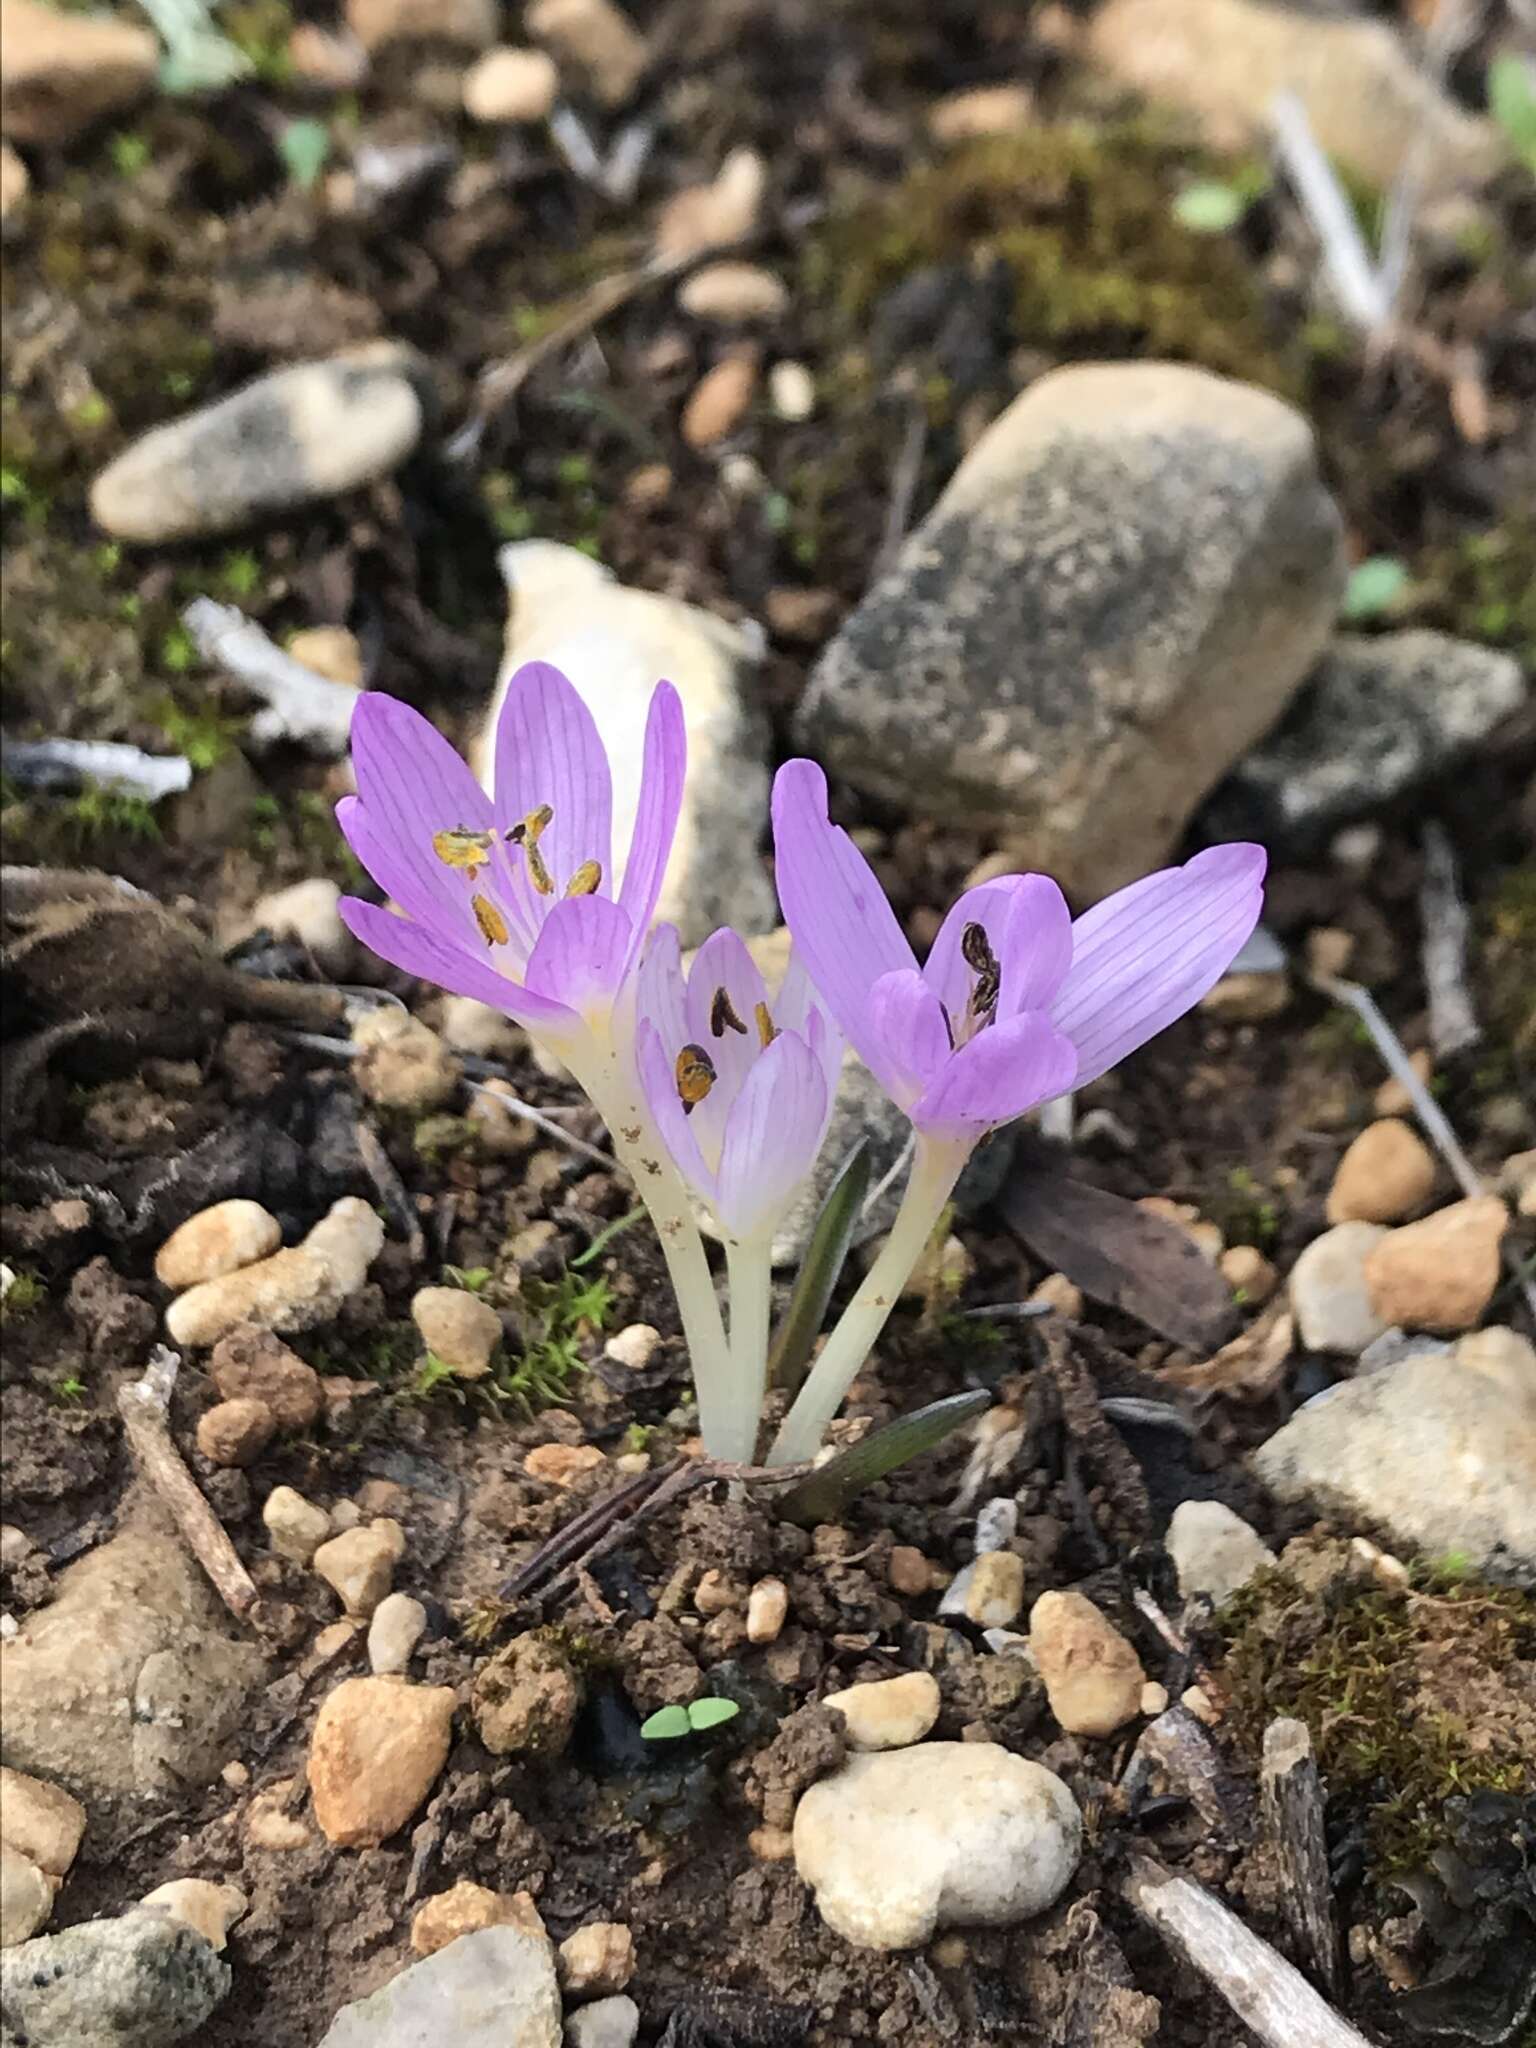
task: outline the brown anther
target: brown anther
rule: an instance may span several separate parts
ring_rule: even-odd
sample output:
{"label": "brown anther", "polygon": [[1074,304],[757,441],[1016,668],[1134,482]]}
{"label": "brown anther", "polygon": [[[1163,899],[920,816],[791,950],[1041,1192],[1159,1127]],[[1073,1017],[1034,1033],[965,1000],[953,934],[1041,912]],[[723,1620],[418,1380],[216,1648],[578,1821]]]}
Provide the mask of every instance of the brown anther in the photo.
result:
{"label": "brown anther", "polygon": [[961,941],[962,956],[977,978],[968,1007],[968,1016],[978,1026],[989,1021],[999,1000],[1001,969],[984,928],[978,922],[969,922],[963,929]]}
{"label": "brown anther", "polygon": [[706,1050],[695,1043],[684,1044],[677,1058],[675,1068],[676,1087],[686,1115],[707,1097],[717,1077],[717,1071]]}
{"label": "brown anther", "polygon": [[532,840],[523,843],[523,850],[534,887],[541,895],[552,896],[556,893],[554,881],[544,860]]}
{"label": "brown anther", "polygon": [[575,871],[568,882],[565,893],[568,898],[595,894],[600,887],[602,878],[601,864],[595,860],[584,861]]}
{"label": "brown anther", "polygon": [[509,935],[508,926],[502,914],[485,895],[477,893],[471,897],[471,907],[481,934],[489,946],[508,943]]}
{"label": "brown anther", "polygon": [[713,1038],[720,1039],[727,1028],[745,1036],[747,1028],[737,1012],[726,988],[721,986],[715,990],[712,1000],[710,1014],[710,1028]]}
{"label": "brown anther", "polygon": [[543,804],[531,811],[517,824],[508,829],[506,835],[508,843],[522,845],[535,845],[554,816],[552,805]]}
{"label": "brown anther", "polygon": [[463,827],[440,830],[432,835],[433,854],[447,867],[465,872],[472,877],[489,861],[494,836],[488,831],[472,831]]}
{"label": "brown anther", "polygon": [[755,1005],[754,1016],[762,1049],[770,1047],[778,1035],[778,1028],[773,1024],[767,1001],[760,1001]]}

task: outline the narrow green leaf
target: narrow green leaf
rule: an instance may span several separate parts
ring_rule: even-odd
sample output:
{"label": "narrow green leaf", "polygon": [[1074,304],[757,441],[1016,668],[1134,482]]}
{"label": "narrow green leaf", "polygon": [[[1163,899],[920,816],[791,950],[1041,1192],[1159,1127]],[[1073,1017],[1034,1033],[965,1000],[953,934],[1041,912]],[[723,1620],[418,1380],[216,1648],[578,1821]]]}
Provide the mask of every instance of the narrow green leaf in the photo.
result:
{"label": "narrow green leaf", "polygon": [[1394,556],[1373,556],[1361,562],[1351,571],[1341,605],[1341,616],[1345,621],[1360,622],[1377,617],[1390,610],[1406,588],[1409,580],[1406,566]]}
{"label": "narrow green leaf", "polygon": [[651,1740],[677,1739],[689,1735],[692,1726],[689,1709],[681,1704],[670,1704],[656,1711],[642,1723],[640,1731],[642,1737]]}
{"label": "narrow green leaf", "polygon": [[1241,220],[1249,204],[1248,198],[1236,185],[1214,181],[1200,181],[1190,185],[1178,194],[1173,203],[1173,214],[1182,226],[1195,233],[1212,234],[1228,231]]}
{"label": "narrow green leaf", "polygon": [[569,1269],[580,1270],[593,1263],[614,1240],[646,1216],[644,1206],[637,1206],[609,1224],[597,1234],[583,1251],[568,1261]]}
{"label": "narrow green leaf", "polygon": [[868,1191],[871,1167],[867,1146],[860,1140],[848,1157],[829,1190],[811,1238],[786,1311],[769,1355],[767,1385],[795,1392],[803,1376],[829,1304],[852,1243],[854,1231]]}
{"label": "narrow green leaf", "polygon": [[1487,91],[1490,110],[1525,167],[1536,174],[1536,64],[1515,50],[1495,58],[1487,71]]}
{"label": "narrow green leaf", "polygon": [[980,1415],[991,1405],[992,1395],[981,1389],[940,1399],[879,1429],[797,1483],[777,1503],[777,1512],[786,1520],[804,1526],[836,1521],[861,1491],[940,1443],[955,1430]]}
{"label": "narrow green leaf", "polygon": [[693,1732],[703,1732],[723,1724],[735,1718],[741,1710],[737,1701],[719,1697],[707,1697],[692,1702],[686,1710],[689,1726]]}

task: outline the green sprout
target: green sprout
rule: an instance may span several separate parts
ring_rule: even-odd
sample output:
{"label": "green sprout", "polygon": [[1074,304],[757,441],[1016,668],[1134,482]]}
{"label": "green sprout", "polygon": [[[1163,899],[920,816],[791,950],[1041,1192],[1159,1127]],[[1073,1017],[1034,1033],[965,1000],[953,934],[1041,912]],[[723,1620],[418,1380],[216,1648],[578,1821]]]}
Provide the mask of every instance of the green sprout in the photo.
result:
{"label": "green sprout", "polygon": [[37,1275],[23,1270],[15,1272],[0,1299],[0,1320],[20,1319],[33,1311],[45,1297],[46,1291],[44,1283]]}
{"label": "green sprout", "polygon": [[85,1383],[75,1375],[71,1374],[61,1378],[54,1383],[53,1390],[55,1398],[61,1405],[77,1405],[83,1401],[86,1391]]}
{"label": "green sprout", "polygon": [[448,1264],[443,1267],[444,1284],[477,1294],[484,1290],[494,1276],[492,1268],[484,1266],[468,1268]]}
{"label": "green sprout", "polygon": [[704,1697],[687,1705],[673,1704],[660,1708],[642,1723],[640,1731],[643,1738],[650,1740],[673,1740],[703,1733],[727,1723],[739,1714],[738,1702],[720,1697]]}

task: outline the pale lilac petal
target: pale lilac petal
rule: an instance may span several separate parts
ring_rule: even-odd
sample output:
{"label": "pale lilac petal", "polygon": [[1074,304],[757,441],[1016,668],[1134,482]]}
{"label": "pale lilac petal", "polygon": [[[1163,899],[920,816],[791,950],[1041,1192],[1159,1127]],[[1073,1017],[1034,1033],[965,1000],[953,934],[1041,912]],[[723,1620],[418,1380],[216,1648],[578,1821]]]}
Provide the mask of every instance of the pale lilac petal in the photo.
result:
{"label": "pale lilac petal", "polygon": [[609,1007],[624,978],[630,957],[632,935],[628,919],[615,903],[595,895],[559,900],[550,911],[528,963],[525,979],[530,990],[583,1012]]}
{"label": "pale lilac petal", "polygon": [[954,1056],[909,1113],[917,1129],[940,1138],[977,1137],[1073,1086],[1077,1060],[1071,1041],[1055,1030],[1045,1013],[1027,1012],[983,1029]]}
{"label": "pale lilac petal", "polygon": [[769,998],[773,1019],[781,1029],[794,1030],[807,1039],[820,1058],[829,1090],[829,1111],[839,1083],[846,1041],[823,999],[815,989],[800,953],[792,947],[785,974],[777,994]]}
{"label": "pale lilac petal", "polygon": [[670,1047],[674,1055],[687,1039],[686,994],[678,932],[673,925],[663,924],[655,928],[642,956],[637,978],[637,1015],[642,1022],[648,1021],[656,1030],[664,1047]]}
{"label": "pale lilac petal", "polygon": [[825,1101],[824,1115],[812,1153],[819,1154],[834,1112],[838,1089],[841,1081],[844,1044],[840,1033],[821,1008],[811,1007],[803,1029],[797,1034],[804,1038],[817,1062],[822,1075]]}
{"label": "pale lilac petal", "polygon": [[755,1062],[729,1114],[717,1180],[717,1212],[723,1226],[737,1238],[754,1238],[770,1230],[810,1171],[826,1120],[826,1089],[820,1061],[800,1035],[784,1031]]}
{"label": "pale lilac petal", "polygon": [[878,1075],[879,1049],[870,1027],[868,994],[880,976],[918,964],[873,873],[846,833],[828,821],[826,779],[817,764],[804,759],[788,761],[776,775],[772,801],[778,894],[796,946],[829,1013],[864,1060]]}
{"label": "pale lilac petal", "polygon": [[[702,1047],[715,1067],[716,1080],[708,1095],[695,1108],[690,1120],[705,1159],[718,1162],[729,1111],[763,1047],[756,1015],[757,1006],[768,1001],[765,983],[745,944],[733,930],[722,928],[711,934],[700,947],[688,972],[685,1039]],[[721,1030],[714,1031],[716,994],[723,989],[744,1030],[739,1033],[721,1019]]]}
{"label": "pale lilac petal", "polygon": [[1078,1086],[1096,1078],[1191,1008],[1215,985],[1251,933],[1260,915],[1266,856],[1261,846],[1240,842],[1207,849],[1181,867],[1160,871],[1106,898],[1074,923],[1072,967],[1051,1011],[1053,1021],[1078,1047]]}
{"label": "pale lilac petal", "polygon": [[[360,695],[351,723],[351,748],[358,798],[344,805],[343,829],[380,886],[413,915],[430,922],[434,905],[451,914],[457,929],[467,911],[467,876],[442,864],[432,849],[433,834],[443,830],[484,831],[492,823],[491,804],[466,764],[431,723],[404,703],[381,692]],[[383,854],[392,874],[378,874],[372,863]],[[367,851],[356,841],[360,807]]]}
{"label": "pale lilac petal", "polygon": [[999,1021],[1023,1010],[1046,1007],[1062,983],[1071,958],[1071,916],[1057,883],[1039,873],[1002,876],[964,892],[945,917],[923,970],[925,980],[943,1002],[958,1032],[966,1015],[977,976],[963,958],[962,943],[965,926],[979,923],[1002,970],[996,1014]]}
{"label": "pale lilac petal", "polygon": [[399,969],[459,995],[468,996],[504,1012],[532,1030],[553,1037],[573,1030],[579,1021],[566,1006],[527,989],[497,973],[487,960],[456,946],[436,931],[353,897],[343,897],[337,907],[345,925],[364,946]]}
{"label": "pale lilac petal", "polygon": [[704,1161],[676,1085],[675,1052],[664,1045],[654,1024],[643,1018],[637,1035],[636,1052],[641,1083],[653,1120],[679,1173],[701,1199],[714,1208],[717,1194],[715,1177]]}
{"label": "pale lilac petal", "polygon": [[[870,994],[872,1027],[879,1040],[885,1067],[880,1077],[900,1107],[908,1108],[934,1081],[952,1055],[950,1032],[940,1000],[917,969],[903,969],[880,977]],[[884,1076],[888,1074],[896,1081],[895,1089]]]}
{"label": "pale lilac petal", "polygon": [[505,830],[542,805],[550,805],[554,816],[539,841],[539,850],[560,894],[578,868],[591,859],[601,865],[604,892],[612,897],[612,787],[608,760],[590,710],[569,680],[549,663],[531,662],[518,669],[509,681],[497,727],[494,770],[496,818]]}
{"label": "pale lilac petal", "polygon": [[646,727],[641,781],[634,829],[617,900],[630,917],[639,943],[643,943],[656,909],[682,803],[687,749],[682,707],[674,685],[664,681],[658,684],[652,696]]}

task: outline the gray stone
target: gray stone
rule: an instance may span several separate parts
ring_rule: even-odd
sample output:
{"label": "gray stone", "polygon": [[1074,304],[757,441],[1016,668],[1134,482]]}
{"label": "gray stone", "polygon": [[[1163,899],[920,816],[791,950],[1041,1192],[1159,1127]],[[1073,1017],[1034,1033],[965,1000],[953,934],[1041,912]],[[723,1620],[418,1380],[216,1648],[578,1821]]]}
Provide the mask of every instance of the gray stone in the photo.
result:
{"label": "gray stone", "polygon": [[1176,1568],[1180,1590],[1184,1596],[1205,1595],[1217,1606],[1228,1600],[1259,1572],[1274,1563],[1274,1556],[1254,1529],[1232,1510],[1217,1500],[1184,1500],[1173,1512],[1166,1538],[1166,1548]]}
{"label": "gray stone", "polygon": [[1345,579],[1339,515],[1318,477],[1313,437],[1303,416],[1270,394],[1180,365],[1149,363],[1068,367],[1038,380],[983,434],[928,517],[821,657],[797,719],[797,742],[851,782],[884,798],[1007,834],[1009,849],[1086,898],[1122,885],[1169,856],[1196,804],[1277,718],[1323,647]]}
{"label": "gray stone", "polygon": [[184,1923],[155,1912],[131,1912],[118,1919],[98,1920],[31,1940],[0,1955],[0,2031],[6,2043],[27,2044],[27,2048],[170,2048],[197,2030],[231,1988],[232,1970],[206,1939]]}
{"label": "gray stone", "polygon": [[1343,635],[1334,640],[1280,727],[1245,758],[1211,801],[1208,822],[1222,836],[1252,832],[1271,844],[1304,851],[1318,844],[1337,827],[1388,802],[1421,781],[1449,770],[1524,700],[1520,665],[1510,656],[1436,632],[1415,630],[1374,637]]}
{"label": "gray stone", "polygon": [[561,2048],[561,2002],[550,1941],[521,1928],[502,1925],[466,1934],[424,1961],[409,1966],[372,1995],[341,2009],[323,2038],[319,2048],[444,2048]]}
{"label": "gray stone", "polygon": [[103,531],[133,542],[161,542],[230,531],[295,506],[334,497],[392,472],[414,449],[424,424],[417,360],[411,351],[381,341],[320,361],[297,364],[261,377],[214,404],[149,432],[118,456],[96,479],[89,498],[92,515]]}
{"label": "gray stone", "polygon": [[264,1675],[262,1652],[223,1634],[225,1611],[179,1538],[127,1529],[59,1574],[57,1600],[28,1616],[22,1632],[0,1645],[0,1689],[5,1703],[5,1755],[14,1767],[58,1781],[97,1810],[97,1798],[173,1792],[211,1779],[230,1754],[228,1741],[239,1722],[247,1693]]}
{"label": "gray stone", "polygon": [[1365,1259],[1387,1233],[1382,1225],[1352,1220],[1335,1226],[1308,1244],[1293,1266],[1289,1282],[1290,1297],[1302,1343],[1310,1350],[1358,1355],[1384,1334],[1388,1326],[1373,1306],[1365,1278]]}
{"label": "gray stone", "polygon": [[762,653],[761,634],[725,622],[700,608],[648,591],[629,589],[578,549],[536,540],[504,547],[499,560],[510,592],[502,683],[470,758],[483,782],[490,783],[496,721],[507,677],[526,661],[548,660],[567,675],[587,702],[610,754],[614,783],[614,860],[623,868],[636,809],[646,713],[657,680],[670,680],[681,697],[688,742],[688,775],[677,833],[657,916],[678,926],[685,947],[698,944],[719,925],[732,924],[744,934],[764,933],[777,922],[772,891],[759,849],[767,827],[769,783],[767,728],[746,684]]}
{"label": "gray stone", "polygon": [[598,2000],[574,2012],[567,2021],[565,2031],[565,2048],[631,2048],[638,2033],[640,2017],[638,2005],[629,1995],[622,1994]]}
{"label": "gray stone", "polygon": [[794,1818],[793,1843],[797,1873],[815,1891],[817,1907],[828,1927],[855,1946],[889,1950],[918,1946],[944,1927],[1014,1924],[1047,1909],[1070,1881],[1081,1851],[1081,1817],[1072,1793],[1055,1774],[992,1743],[938,1742],[880,1753],[852,1755],[837,1773],[818,1782],[803,1795]]}
{"label": "gray stone", "polygon": [[1307,1404],[1253,1454],[1253,1468],[1271,1491],[1287,1502],[1307,1500],[1328,1513],[1387,1530],[1398,1543],[1435,1557],[1456,1554],[1480,1571],[1536,1585],[1536,1352],[1513,1330],[1485,1330],[1461,1339],[1450,1354],[1416,1354],[1391,1367],[1336,1385]]}

